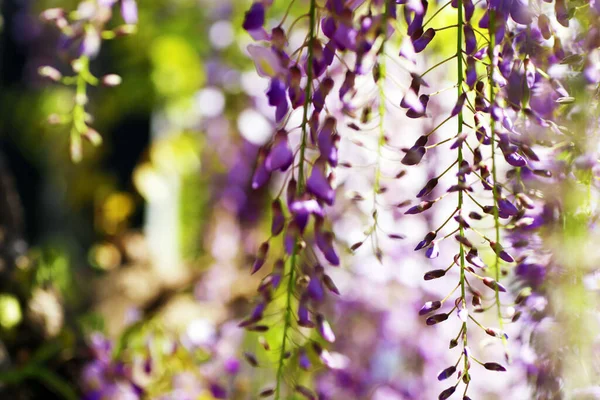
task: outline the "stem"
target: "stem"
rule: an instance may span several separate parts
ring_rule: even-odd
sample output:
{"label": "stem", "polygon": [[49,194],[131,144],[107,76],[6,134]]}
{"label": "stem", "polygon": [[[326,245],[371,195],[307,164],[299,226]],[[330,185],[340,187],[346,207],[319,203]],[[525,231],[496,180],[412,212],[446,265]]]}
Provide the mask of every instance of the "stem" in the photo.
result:
{"label": "stem", "polygon": [[80,162],[82,157],[82,135],[87,129],[85,118],[85,105],[87,101],[86,89],[87,85],[86,77],[90,76],[89,67],[89,60],[87,56],[81,56],[77,61],[80,69],[77,71],[76,80],[76,86],[75,103],[72,112],[72,125],[70,133],[70,140],[71,158],[73,162]]}
{"label": "stem", "polygon": [[423,29],[442,11],[449,5],[451,4],[451,1],[449,1],[446,3],[435,12],[423,25]]}
{"label": "stem", "polygon": [[316,0],[311,0],[309,13],[310,21],[307,66],[308,64],[307,77],[307,81],[305,91],[305,99],[302,124],[302,132],[300,148],[300,155],[298,177],[297,193],[301,195],[304,187],[304,168],[303,168],[307,137],[307,125],[309,117],[308,114],[309,106],[311,101],[313,73],[313,59],[312,42],[316,36],[315,28],[316,16]]}
{"label": "stem", "polygon": [[[376,196],[380,189],[381,173],[380,160],[382,147],[385,143],[384,117],[386,112],[385,103],[385,96],[384,89],[386,77],[386,62],[385,57],[377,57],[380,59],[379,64],[379,77],[378,84],[379,98],[380,96],[378,109],[379,115],[379,136],[377,148],[377,159],[375,173],[374,193],[373,200],[373,213],[376,209]],[[390,13],[390,7],[389,2],[386,1],[385,6],[384,18],[382,32],[382,41],[381,46],[378,52],[378,56],[381,56],[385,54],[385,46],[387,42],[387,25]]]}
{"label": "stem", "polygon": [[384,89],[386,77],[386,71],[385,46],[387,42],[387,26],[390,14],[390,9],[389,2],[386,1],[383,21],[382,34],[382,42],[377,54],[379,60],[374,67],[379,69],[379,77],[377,83],[379,98],[378,110],[379,118],[379,122],[378,127],[379,131],[379,135],[377,143],[377,157],[375,165],[375,171],[373,197],[373,207],[371,213],[373,217],[373,225],[371,235],[371,243],[373,251],[381,263],[381,259],[378,255],[380,250],[379,249],[377,233],[378,222],[377,203],[377,196],[380,192],[382,175],[380,162],[382,155],[382,148],[385,144],[385,130],[384,125],[386,108],[385,103],[386,99]]}
{"label": "stem", "polygon": [[[425,75],[433,70],[438,67],[451,60],[455,57],[457,57],[457,54],[455,54],[439,62],[431,67],[422,74],[421,73],[421,78],[425,76]],[[459,52],[458,54],[460,54]]]}
{"label": "stem", "polygon": [[[457,9],[458,13],[457,18],[457,42],[456,51],[458,75],[457,90],[458,98],[463,94],[463,84],[464,80],[463,73],[463,60],[461,56],[462,52],[463,32],[463,0],[458,0]],[[466,294],[465,263],[465,254],[463,245],[459,242],[460,272],[460,278],[461,300],[463,308],[467,308]],[[468,346],[467,329],[467,322],[463,322],[462,326],[463,334],[463,349]],[[463,114],[462,109],[458,114],[458,132],[463,132]],[[458,209],[461,210],[463,205],[463,190],[458,192]],[[458,146],[458,165],[462,165],[463,157],[462,146]],[[468,377],[469,363],[467,357],[464,357],[464,372]],[[461,223],[459,231],[460,236],[464,236],[464,229]],[[459,176],[459,184],[461,178]]]}
{"label": "stem", "polygon": [[[297,194],[300,195],[304,192],[305,181],[304,174],[305,152],[307,144],[307,128],[309,117],[308,113],[312,92],[313,68],[313,57],[312,42],[316,35],[315,27],[316,17],[316,0],[311,0],[310,3],[309,15],[310,19],[308,46],[307,45],[308,57],[307,79],[305,90],[305,100],[303,113],[301,142],[300,146],[298,171]],[[286,306],[281,348],[276,375],[276,379],[275,400],[279,400],[281,395],[281,384],[283,379],[284,365],[288,332],[291,325],[291,304],[293,297],[295,279],[297,252],[298,254],[298,245],[296,245],[290,259],[290,267],[289,278],[287,286],[287,291]]]}

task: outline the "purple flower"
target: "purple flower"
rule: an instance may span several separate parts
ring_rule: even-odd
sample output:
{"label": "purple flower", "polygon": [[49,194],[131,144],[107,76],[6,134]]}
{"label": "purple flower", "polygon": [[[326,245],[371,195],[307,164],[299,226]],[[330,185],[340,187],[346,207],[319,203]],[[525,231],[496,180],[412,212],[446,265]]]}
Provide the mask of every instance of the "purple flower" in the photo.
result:
{"label": "purple flower", "polygon": [[417,92],[411,87],[405,94],[401,101],[400,106],[403,108],[411,109],[416,113],[420,113],[424,112],[424,107],[423,103],[419,100],[418,96],[418,92]]}
{"label": "purple flower", "polygon": [[315,231],[315,239],[317,246],[321,251],[329,263],[335,266],[339,266],[340,261],[338,256],[333,245],[334,236],[332,232],[327,231],[323,231],[321,227],[322,223],[322,219],[318,219],[316,224]]}
{"label": "purple flower", "polygon": [[407,150],[405,155],[401,161],[402,164],[407,165],[416,165],[420,163],[426,152],[425,146],[414,146]]}
{"label": "purple flower", "polygon": [[345,50],[347,49],[352,51],[356,50],[356,42],[358,33],[356,29],[343,23],[339,23],[333,37],[337,45],[340,50]]}
{"label": "purple flower", "polygon": [[214,382],[210,384],[210,391],[213,397],[217,399],[226,399],[227,397],[227,392],[225,388],[219,384]]}
{"label": "purple flower", "polygon": [[260,2],[255,2],[246,13],[243,24],[243,28],[247,31],[252,31],[257,30],[263,27],[265,20],[265,10],[264,5]]}
{"label": "purple flower", "polygon": [[281,202],[278,198],[272,202],[272,214],[271,235],[276,236],[280,234],[283,229],[285,224],[285,217],[283,213]]}
{"label": "purple flower", "polygon": [[313,199],[307,199],[303,200],[299,200],[292,202],[290,206],[290,210],[294,216],[294,220],[301,232],[303,232],[308,222],[308,217],[312,214],[316,216],[323,217],[324,212],[321,206],[317,200]]}
{"label": "purple flower", "polygon": [[331,17],[327,17],[322,19],[321,27],[323,34],[330,39],[333,39],[333,37],[336,31],[336,25],[335,20]]}
{"label": "purple flower", "polygon": [[440,253],[438,243],[434,241],[435,242],[432,242],[430,246],[426,251],[426,256],[430,259],[434,259],[438,257]]}
{"label": "purple flower", "polygon": [[304,301],[300,301],[298,308],[298,320],[297,322],[299,326],[304,327],[310,328],[314,327],[314,323],[310,320],[309,312]]}
{"label": "purple flower", "polygon": [[464,27],[465,43],[465,50],[468,55],[473,55],[477,49],[477,43],[474,31],[470,25],[465,25]]}
{"label": "purple flower", "polygon": [[428,301],[423,305],[419,311],[419,315],[426,315],[440,308],[442,304],[441,303],[440,301]]}
{"label": "purple flower", "polygon": [[516,22],[520,24],[527,25],[531,24],[532,20],[532,14],[527,0],[511,0],[510,15],[512,19]]}
{"label": "purple flower", "polygon": [[320,280],[317,276],[313,275],[310,279],[310,281],[306,289],[306,293],[309,298],[317,302],[321,302],[324,298],[324,290],[322,284]]}
{"label": "purple flower", "polygon": [[288,109],[288,105],[286,92],[287,88],[284,82],[277,78],[272,78],[270,86],[266,93],[268,98],[269,104],[276,107],[276,122],[280,122],[284,118],[287,113]]}
{"label": "purple flower", "polygon": [[315,163],[312,169],[311,174],[307,181],[307,190],[321,200],[330,205],[333,205],[335,197],[335,190],[331,188],[330,184],[325,175],[325,170],[326,168],[324,159],[318,159]]}
{"label": "purple flower", "polygon": [[88,57],[92,58],[96,57],[99,52],[101,44],[101,40],[100,31],[96,27],[89,25],[85,30],[82,40],[79,46],[79,54],[88,56]]}
{"label": "purple flower", "polygon": [[436,232],[432,231],[425,236],[425,237],[422,241],[418,243],[418,244],[414,250],[417,251],[422,249],[430,245],[432,241],[436,238],[437,234]]}
{"label": "purple flower", "polygon": [[424,95],[419,96],[420,107],[416,108],[409,108],[409,109],[406,114],[407,117],[415,119],[418,118],[425,116],[426,112],[426,110],[429,100],[429,95],[428,95],[422,94]]}
{"label": "purple flower", "polygon": [[524,281],[529,285],[536,287],[541,286],[544,281],[546,274],[546,266],[536,263],[529,263],[525,262],[519,264],[516,268],[516,274]]}
{"label": "purple flower", "polygon": [[406,59],[414,64],[416,64],[416,54],[412,41],[409,37],[405,37],[402,42],[402,43],[399,54],[402,57]]}
{"label": "purple flower", "polygon": [[551,38],[553,34],[551,23],[547,15],[543,14],[541,14],[538,18],[537,24],[543,38],[547,40]]}
{"label": "purple flower", "polygon": [[507,162],[511,165],[515,167],[523,167],[527,165],[527,162],[524,157],[523,157],[514,151],[513,152],[509,152],[504,155]]}
{"label": "purple flower", "polygon": [[316,318],[317,324],[317,328],[319,332],[319,333],[327,342],[331,343],[335,342],[335,335],[332,330],[329,324],[321,314],[317,314]]}
{"label": "purple flower", "polygon": [[407,29],[407,33],[414,41],[423,31],[423,24],[425,15],[427,10],[428,2],[426,1],[421,1],[421,7],[417,9],[413,7],[414,15],[413,19],[410,21]]}
{"label": "purple flower", "polygon": [[451,112],[451,116],[455,116],[459,114],[461,112],[464,105],[464,103],[466,99],[466,94],[464,91],[459,97],[457,100],[457,101]]}
{"label": "purple flower", "polygon": [[238,358],[232,357],[225,360],[224,364],[224,368],[227,373],[231,375],[235,375],[239,373],[240,369],[240,362]]}
{"label": "purple flower", "polygon": [[356,74],[349,70],[346,73],[345,78],[339,91],[339,99],[343,101],[345,95],[354,89],[355,83]]}
{"label": "purple flower", "polygon": [[436,32],[433,28],[429,28],[424,32],[422,36],[415,40],[413,42],[414,49],[416,53],[418,53],[422,52],[433,39],[435,37],[436,33]]}
{"label": "purple flower", "polygon": [[339,136],[334,133],[336,124],[336,119],[332,117],[328,117],[325,121],[323,127],[319,133],[318,138],[318,144],[321,156],[326,158],[331,166],[335,167],[338,162],[338,153],[337,146],[336,142],[339,141]]}
{"label": "purple flower", "polygon": [[321,112],[325,105],[325,99],[332,89],[335,82],[330,77],[326,77],[321,83],[318,88],[315,92],[312,99],[313,105],[316,112]]}
{"label": "purple flower", "polygon": [[283,130],[279,130],[275,136],[274,143],[270,151],[265,160],[265,168],[270,172],[278,169],[284,171],[288,169],[293,162],[294,158],[293,154],[289,146],[287,133]]}
{"label": "purple flower", "polygon": [[475,5],[473,4],[472,0],[463,0],[463,5],[465,13],[464,17],[466,21],[470,21],[473,15],[475,9]]}
{"label": "purple flower", "polygon": [[288,224],[284,240],[284,246],[286,253],[291,255],[294,251],[298,234],[299,232],[299,228],[293,220],[292,222]]}
{"label": "purple flower", "polygon": [[270,173],[265,166],[264,156],[259,156],[257,164],[252,180],[252,188],[256,190],[257,189],[265,185],[269,181],[270,177]]}
{"label": "purple flower", "polygon": [[466,80],[465,80],[468,86],[472,89],[473,89],[477,80],[477,74],[475,60],[472,56],[468,56],[470,57],[467,57],[466,76]]}
{"label": "purple flower", "polygon": [[267,47],[255,45],[249,45],[247,48],[248,52],[255,63],[256,68],[259,76],[264,77],[273,77],[284,74],[286,71],[283,67],[280,59],[274,51]]}
{"label": "purple flower", "polygon": [[300,368],[305,369],[303,370],[308,370],[310,369],[312,365],[305,349],[301,349],[299,353],[298,360]]}
{"label": "purple flower", "polygon": [[[586,79],[589,83],[595,84],[600,83],[600,49],[593,49],[588,55],[585,62],[584,71],[584,75]],[[596,3],[600,4],[600,0]]]}
{"label": "purple flower", "polygon": [[517,207],[512,204],[511,202],[504,198],[501,198],[498,202],[499,216],[502,218],[508,218],[508,217],[517,215],[519,211],[518,211]]}
{"label": "purple flower", "polygon": [[569,11],[566,5],[566,0],[555,0],[555,12],[556,18],[559,23],[565,27],[569,27]]}
{"label": "purple flower", "polygon": [[138,21],[138,11],[137,7],[136,0],[121,0],[121,14],[124,20],[128,24],[136,24]]}

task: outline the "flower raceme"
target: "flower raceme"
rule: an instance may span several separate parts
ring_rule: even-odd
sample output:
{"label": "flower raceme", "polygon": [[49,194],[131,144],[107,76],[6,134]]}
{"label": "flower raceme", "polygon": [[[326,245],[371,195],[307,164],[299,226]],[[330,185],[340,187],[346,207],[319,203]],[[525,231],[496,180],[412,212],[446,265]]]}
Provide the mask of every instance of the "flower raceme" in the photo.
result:
{"label": "flower raceme", "polygon": [[[265,26],[270,1],[255,1],[245,15],[243,26],[261,44],[248,47],[260,75],[271,79],[266,95],[270,106],[275,107],[275,121],[280,128],[258,158],[253,188],[265,186],[275,169],[287,174],[289,220],[278,198],[273,201],[273,237],[285,230],[285,267],[276,263],[277,274],[284,273],[288,301],[284,308],[285,323],[274,395],[279,398],[284,367],[295,359],[303,369],[309,369],[310,338],[299,346],[299,358],[291,357],[288,336],[294,321],[288,315],[296,310],[298,327],[317,327],[322,337],[334,337],[323,326],[323,315],[317,311],[322,285],[334,292],[331,279],[324,274],[321,258],[333,266],[340,264],[333,233],[328,228],[327,208],[335,205],[336,195],[333,170],[343,155],[337,147],[343,136],[342,121],[356,131],[369,120],[370,106],[355,106],[357,79],[363,79],[371,67],[375,84],[385,79],[385,46],[391,36],[401,44],[397,61],[407,62],[411,80],[399,105],[409,119],[431,119],[428,108],[434,95],[445,90],[434,92],[424,76],[449,61],[455,61],[457,99],[444,121],[404,150],[400,163],[416,169],[428,158],[429,150],[446,145],[456,155],[453,163],[428,181],[416,196],[422,201],[404,211],[408,215],[434,212],[437,204],[456,200],[453,211],[443,224],[427,234],[414,250],[423,250],[429,259],[450,259],[450,267],[425,272],[425,279],[455,279],[445,299],[427,301],[418,314],[428,315],[427,326],[444,322],[456,311],[461,326],[450,347],[463,343],[456,365],[447,368],[437,377],[443,381],[458,372],[459,382],[440,393],[439,399],[449,398],[463,382],[465,400],[471,383],[472,361],[490,371],[505,371],[505,367],[495,362],[479,362],[467,343],[477,329],[495,333],[507,349],[503,327],[510,309],[503,294],[509,290],[499,281],[516,264],[527,265],[526,256],[514,257],[511,243],[504,243],[503,233],[529,224],[528,210],[532,208],[525,182],[519,178],[530,171],[543,178],[552,174],[536,165],[541,161],[534,149],[539,143],[527,134],[528,127],[563,134],[553,120],[562,110],[560,104],[571,98],[559,76],[553,77],[546,71],[555,64],[564,62],[566,55],[556,26],[568,27],[573,12],[564,1],[534,1],[536,7],[523,0],[478,2],[454,0],[442,5],[424,0],[374,1],[327,0],[322,8],[314,0],[307,2],[309,24],[306,38],[298,49],[288,49],[286,29],[282,23],[269,32]],[[416,69],[418,59],[436,40],[438,31],[454,28],[456,40],[455,53],[422,73]],[[299,148],[291,149],[285,128],[289,114],[298,108],[303,113]],[[578,66],[587,82],[597,83],[593,57],[597,58],[599,41],[587,40],[588,57]],[[435,27],[436,18],[449,6],[454,9],[456,24],[443,28]],[[474,314],[494,309],[500,328],[486,328]],[[453,136],[440,139],[435,132],[453,120],[458,124]],[[388,139],[382,123],[380,147]],[[297,392],[311,399],[310,390],[304,387]],[[306,226],[312,215],[314,237]],[[337,89],[341,105],[330,96]],[[377,171],[376,194],[382,192]],[[502,180],[499,171],[507,171],[508,180]],[[306,288],[295,281],[307,279]],[[387,106],[380,105],[380,120]],[[445,244],[452,237],[456,240],[450,247]],[[352,245],[354,251],[364,242]],[[263,294],[267,302],[273,296]]]}
{"label": "flower raceme", "polygon": [[[306,358],[315,356],[328,366],[328,352],[318,344],[320,340],[332,343],[336,339],[332,328],[320,308],[324,303],[326,291],[338,296],[339,292],[323,265],[339,266],[341,262],[327,212],[336,203],[335,170],[339,162],[339,118],[357,111],[352,102],[356,94],[356,78],[367,73],[375,43],[383,37],[387,39],[396,8],[394,1],[379,1],[368,5],[368,13],[359,12],[366,4],[351,1],[327,0],[323,8],[313,0],[308,3],[308,26],[306,38],[298,49],[288,48],[289,28],[282,23],[271,29],[264,26],[271,2],[255,1],[246,12],[243,26],[258,43],[248,46],[248,52],[255,62],[258,74],[270,80],[266,94],[269,105],[275,108],[275,123],[279,126],[271,141],[261,149],[252,184],[255,190],[268,184],[273,173],[285,173],[287,201],[273,200],[272,240],[283,231],[283,252],[273,246],[261,245],[253,271],[257,271],[266,262],[266,251],[280,253],[271,273],[265,277],[259,288],[262,299],[259,305],[282,309],[273,300],[282,291],[286,300],[283,305],[283,333],[278,346],[281,350],[277,364],[275,388],[264,389],[278,398],[288,389],[307,397],[313,396],[311,389],[301,386],[283,387],[285,374],[296,362],[304,370],[310,369],[312,364]],[[289,116],[295,109],[302,113],[298,148],[290,148],[295,129],[287,126]],[[241,324],[249,329],[262,320],[254,313]],[[314,337],[297,331],[313,328],[317,329]],[[344,76],[340,86],[336,86],[337,76]],[[353,54],[353,62],[342,62]]]}
{"label": "flower raceme", "polygon": [[[71,113],[66,115],[52,114],[48,117],[48,122],[52,124],[71,124],[70,135],[70,145],[71,159],[75,162],[81,161],[82,155],[82,137],[95,146],[102,144],[102,137],[97,131],[88,125],[92,117],[86,110],[88,100],[87,89],[88,85],[96,86],[100,84],[109,87],[118,86],[121,82],[121,77],[114,74],[105,75],[99,79],[93,75],[90,69],[90,61],[98,55],[103,39],[108,40],[135,33],[138,20],[137,4],[135,0],[86,0],[80,2],[76,10],[70,14],[60,8],[48,9],[42,12],[41,19],[46,22],[54,24],[61,32],[60,49],[69,59],[73,75],[65,76],[52,66],[41,66],[38,71],[41,76],[52,81],[75,87],[74,104]],[[120,13],[124,23],[113,29],[106,29],[106,25],[113,17],[113,10],[118,4],[120,8]]]}

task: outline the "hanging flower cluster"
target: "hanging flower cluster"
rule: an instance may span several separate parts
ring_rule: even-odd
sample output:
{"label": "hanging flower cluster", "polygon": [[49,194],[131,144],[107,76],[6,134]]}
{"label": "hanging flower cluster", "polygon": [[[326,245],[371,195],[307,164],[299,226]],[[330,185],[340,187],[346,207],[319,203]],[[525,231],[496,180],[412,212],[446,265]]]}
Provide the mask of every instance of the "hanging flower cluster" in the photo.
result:
{"label": "hanging flower cluster", "polygon": [[[268,31],[265,27],[265,16],[270,2],[255,1],[245,15],[243,26],[261,44],[249,46],[248,51],[255,62],[260,75],[271,80],[266,94],[269,104],[275,108],[275,120],[278,126],[272,140],[260,153],[251,186],[257,189],[267,184],[275,172],[285,172],[286,199],[282,200],[279,194],[272,202],[271,238],[261,245],[251,272],[256,274],[268,261],[269,254],[279,252],[272,243],[283,233],[282,254],[274,256],[272,272],[265,277],[259,287],[260,299],[249,317],[240,324],[252,331],[264,332],[269,329],[267,315],[273,315],[273,309],[284,309],[275,386],[264,390],[262,396],[274,394],[277,399],[284,394],[284,372],[296,365],[305,370],[312,370],[316,361],[330,368],[338,368],[338,357],[324,348],[323,344],[334,342],[335,336],[325,316],[320,310],[327,292],[340,295],[324,265],[340,266],[340,260],[327,216],[327,208],[334,205],[336,198],[334,169],[338,166],[339,114],[351,115],[356,111],[350,102],[356,93],[355,78],[369,70],[364,64],[367,56],[375,52],[374,43],[387,40],[390,21],[396,17],[394,1],[374,2],[356,12],[361,2],[327,1],[323,7],[311,0],[308,13],[295,21],[287,31],[283,22]],[[289,49],[288,38],[299,20],[306,17],[309,21],[306,38],[298,48]],[[309,399],[314,397],[313,392],[294,379],[288,387]],[[289,128],[289,117],[298,108],[302,116],[299,128]],[[300,129],[299,145],[294,149],[289,140],[295,129]],[[259,365],[253,355],[247,359],[252,365]],[[308,333],[310,328],[316,328],[317,336]],[[277,301],[281,292],[285,299],[282,304]],[[344,77],[338,86],[335,78],[340,75]]]}
{"label": "hanging flower cluster", "polygon": [[[507,369],[499,360],[480,360],[469,344],[480,333],[496,338],[504,345],[506,362],[511,363],[505,324],[517,321],[528,309],[532,291],[542,286],[552,253],[540,246],[535,234],[553,218],[557,204],[543,198],[557,171],[539,153],[555,147],[564,152],[567,130],[560,122],[576,99],[570,90],[588,90],[599,83],[598,56],[597,2],[523,0],[475,2],[468,0],[453,0],[441,5],[423,0],[377,1],[328,0],[323,8],[311,0],[305,17],[309,18],[308,34],[299,48],[289,50],[283,22],[269,32],[264,28],[269,1],[255,1],[245,15],[244,27],[259,44],[248,48],[260,75],[271,80],[265,96],[275,109],[276,133],[259,155],[252,185],[255,190],[267,184],[276,170],[286,173],[287,201],[273,200],[272,237],[261,245],[251,273],[259,271],[276,251],[272,241],[284,231],[283,256],[273,262],[273,270],[260,285],[261,300],[242,325],[254,331],[269,331],[266,310],[279,306],[278,295],[284,293],[284,321],[275,388],[262,392],[280,399],[285,367],[294,363],[308,370],[312,354],[328,367],[328,353],[317,340],[289,339],[291,329],[317,327],[322,339],[332,343],[334,337],[319,307],[323,299],[323,287],[339,294],[319,260],[323,258],[331,265],[340,265],[332,232],[327,229],[327,206],[333,206],[336,198],[333,170],[338,164],[338,142],[343,141],[341,123],[358,132],[370,119],[373,100],[360,107],[352,103],[360,89],[354,86],[370,72],[379,90],[379,132],[374,187],[373,226],[365,233],[377,237],[377,196],[387,191],[381,183],[380,155],[392,135],[402,135],[402,131],[389,132],[384,128],[387,44],[400,43],[397,61],[409,66],[410,81],[398,106],[408,119],[431,119],[431,98],[447,89],[433,90],[426,74],[455,62],[454,105],[442,121],[402,151],[401,164],[415,169],[435,147],[454,154],[453,161],[432,175],[416,196],[420,201],[403,212],[408,216],[434,212],[436,205],[454,203],[444,221],[424,236],[414,249],[432,260],[447,259],[448,266],[424,272],[424,281],[447,278],[450,290],[443,299],[431,299],[419,311],[429,325],[438,325],[456,314],[461,326],[450,341],[450,348],[460,347],[455,363],[438,374],[440,382],[455,377],[455,383],[439,393],[439,399],[449,399],[463,383],[463,399],[469,399],[468,391],[475,368],[501,372]],[[424,72],[418,71],[422,53],[435,44],[436,34],[450,29],[456,37],[452,54]],[[580,10],[592,9],[587,37],[569,38],[563,33]],[[291,145],[289,123],[291,113],[298,108],[302,113],[300,143],[296,149]],[[453,8],[456,23],[436,28],[439,18]],[[292,380],[292,387],[306,398],[316,398],[312,391]],[[488,311],[496,317],[496,326],[488,326],[479,315]],[[452,121],[457,124],[450,138],[439,134]],[[514,287],[502,282],[509,273],[517,278]],[[381,262],[383,254],[374,238],[374,253]],[[327,102],[335,88],[339,91],[336,101]],[[361,247],[365,239],[350,246],[353,251]],[[508,292],[515,292],[516,302],[509,299]],[[580,165],[591,157],[579,156]],[[339,166],[352,167],[352,163],[343,161]],[[365,199],[357,192],[353,200]],[[252,354],[251,364],[260,364]],[[406,208],[408,201],[395,205]],[[392,233],[390,238],[405,238]]]}
{"label": "hanging flower cluster", "polygon": [[[118,86],[121,82],[121,76],[114,74],[108,74],[98,78],[90,71],[90,61],[98,55],[103,40],[109,40],[134,33],[138,19],[138,14],[136,0],[87,0],[79,3],[77,9],[70,13],[60,8],[51,8],[42,12],[41,19],[56,26],[61,32],[59,47],[61,52],[67,55],[73,74],[65,76],[59,69],[51,66],[43,66],[38,69],[40,75],[52,81],[75,87],[74,106],[68,115],[51,114],[48,118],[49,124],[70,124],[70,149],[71,157],[74,162],[80,161],[82,157],[82,137],[95,146],[102,144],[102,137],[97,131],[89,126],[94,118],[85,110],[89,100],[87,93],[88,85],[96,86],[100,84],[109,87]],[[124,23],[111,29],[106,26],[113,19],[113,10],[118,5]]]}

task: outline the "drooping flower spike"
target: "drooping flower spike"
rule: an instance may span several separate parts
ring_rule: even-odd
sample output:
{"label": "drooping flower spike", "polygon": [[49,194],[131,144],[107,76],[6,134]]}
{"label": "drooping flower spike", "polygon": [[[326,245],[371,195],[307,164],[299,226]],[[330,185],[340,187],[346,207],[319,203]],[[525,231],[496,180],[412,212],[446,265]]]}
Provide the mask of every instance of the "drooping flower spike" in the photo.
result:
{"label": "drooping flower spike", "polygon": [[[54,24],[61,32],[60,51],[68,56],[73,75],[65,76],[52,66],[43,66],[38,69],[40,75],[52,81],[74,87],[74,104],[70,113],[65,115],[51,114],[48,118],[48,122],[52,124],[70,124],[70,154],[73,161],[78,162],[83,158],[83,138],[95,146],[99,146],[102,142],[102,137],[96,130],[89,126],[91,118],[86,109],[89,99],[87,93],[87,85],[96,86],[101,85],[109,87],[118,86],[121,82],[121,77],[114,74],[108,74],[99,78],[90,71],[90,63],[99,53],[102,41],[134,33],[138,19],[137,5],[136,0],[103,0],[99,1],[85,0],[80,2],[76,10],[70,13],[60,8],[49,9],[42,12],[41,19],[46,22]],[[113,29],[107,29],[106,26],[112,18],[113,8],[119,3],[121,16],[125,23]]]}
{"label": "drooping flower spike", "polygon": [[[284,27],[278,26],[269,33],[265,25],[265,3],[255,2],[245,16],[244,27],[256,39],[264,41],[258,48],[249,48],[261,76],[270,78],[267,100],[275,109],[276,137],[260,154],[254,180],[262,185],[268,184],[271,175],[289,170],[287,214],[278,199],[274,200],[272,234],[285,232],[283,258],[278,258],[277,270],[285,270],[283,290],[287,291],[283,335],[273,394],[278,398],[284,393],[282,378],[291,358],[304,370],[310,368],[311,354],[322,360],[326,350],[302,341],[294,352],[288,336],[295,326],[315,328],[321,339],[332,342],[333,334],[318,307],[326,287],[336,294],[337,290],[320,265],[337,265],[341,263],[327,210],[336,204],[335,167],[352,168],[338,144],[344,141],[342,125],[357,132],[372,120],[375,108],[379,119],[375,167],[372,224],[365,232],[366,238],[349,247],[356,252],[370,236],[376,258],[381,262],[384,256],[377,239],[380,194],[387,193],[381,170],[382,149],[392,148],[383,122],[386,111],[386,47],[392,32],[400,35],[398,55],[410,64],[411,83],[398,98],[407,118],[426,122],[440,111],[435,97],[446,89],[435,91],[424,81],[424,75],[450,61],[456,62],[455,96],[442,122],[413,142],[399,147],[399,162],[411,169],[432,163],[438,147],[446,146],[453,161],[428,176],[427,182],[415,194],[419,201],[404,210],[405,219],[417,215],[428,218],[443,204],[454,203],[451,214],[416,245],[433,264],[447,260],[450,265],[424,272],[424,280],[448,280],[449,293],[444,299],[427,301],[419,313],[427,316],[426,325],[444,324],[455,312],[461,324],[449,347],[462,347],[455,366],[444,369],[437,377],[443,381],[457,373],[461,380],[438,394],[440,399],[450,398],[463,384],[465,400],[477,365],[488,371],[503,372],[506,367],[494,361],[480,362],[468,344],[477,329],[500,340],[509,358],[503,324],[515,318],[504,276],[516,265],[537,265],[523,262],[519,247],[506,241],[504,233],[538,224],[527,212],[534,206],[527,196],[528,189],[523,177],[530,173],[548,176],[538,165],[537,140],[529,131],[549,130],[554,135],[562,135],[564,130],[552,121],[565,105],[573,101],[557,72],[548,73],[553,64],[577,65],[587,83],[597,83],[593,60],[600,43],[587,41],[588,54],[577,61],[558,33],[557,24],[566,27],[576,11],[562,0],[539,2],[537,8],[522,0],[477,2],[456,0],[441,6],[425,0],[379,1],[368,2],[328,0],[322,9],[313,0],[309,2],[307,37],[298,49],[288,49]],[[415,67],[446,28],[455,30],[455,53],[421,74]],[[359,92],[356,83],[366,77],[370,67],[379,98],[370,100],[358,108],[352,102]],[[294,109],[302,114],[299,147],[289,148],[291,141],[281,133]],[[434,27],[441,12],[447,6],[454,8],[456,23],[446,27]],[[494,312],[498,327],[485,327],[478,313]],[[313,396],[311,389],[303,385],[291,389],[306,397]],[[368,196],[355,192],[351,200],[361,202]],[[449,120],[457,126],[448,136]],[[296,278],[307,281],[306,285],[296,285]],[[331,97],[339,80],[339,93]],[[399,209],[410,205],[406,202],[399,202]],[[394,233],[389,238],[403,238]],[[368,147],[356,139],[355,144]]]}

